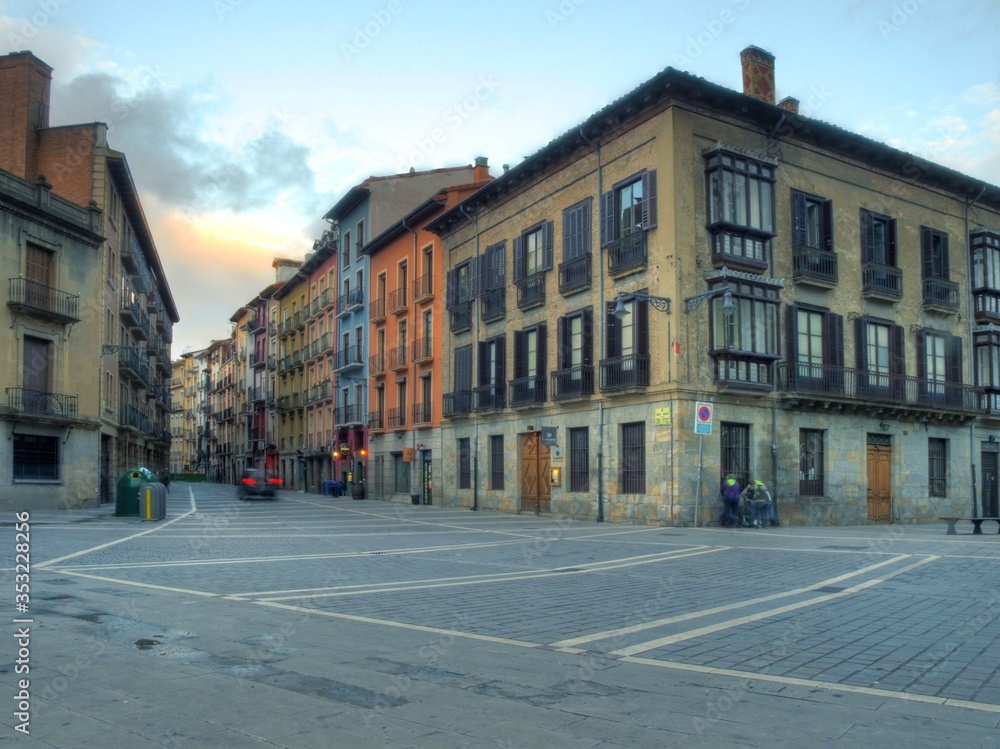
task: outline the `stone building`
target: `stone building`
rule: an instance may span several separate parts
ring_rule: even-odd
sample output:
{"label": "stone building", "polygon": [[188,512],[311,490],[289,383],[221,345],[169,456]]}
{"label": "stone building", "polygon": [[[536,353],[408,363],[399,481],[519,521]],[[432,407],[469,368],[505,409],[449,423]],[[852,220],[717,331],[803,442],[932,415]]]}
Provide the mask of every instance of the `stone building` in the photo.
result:
{"label": "stone building", "polygon": [[[88,459],[100,470],[97,488],[89,487],[87,502],[112,501],[115,481],[125,469],[140,466],[157,471],[167,466],[170,456],[170,393],[172,328],[179,318],[124,154],[109,147],[106,124],[99,122],[53,127],[48,124],[52,69],[28,51],[0,56],[0,167],[16,177],[40,184],[40,196],[63,208],[56,195],[86,210],[91,206],[98,208],[99,226],[86,228],[105,238],[92,261],[98,263],[99,275],[79,273],[58,246],[27,240],[28,233],[2,250],[38,288],[62,282],[54,291],[79,296],[78,322],[66,323],[65,351],[74,355],[60,362],[52,359],[48,377],[71,377],[82,389],[97,388],[97,404],[88,414],[99,421],[99,450]],[[71,332],[94,326],[99,333],[95,341]],[[74,497],[58,501],[78,504],[85,501],[76,487],[65,491]]]}
{"label": "stone building", "polygon": [[670,67],[558,138],[430,224],[442,237],[447,271],[446,294],[442,501],[469,507],[641,523],[706,524],[718,517],[720,478],[761,479],[773,489],[783,522],[809,524],[921,521],[996,509],[999,368],[1000,233],[1000,188],[800,114],[794,98],[775,104],[774,57],[752,46],[742,53],[744,92],[735,92]]}

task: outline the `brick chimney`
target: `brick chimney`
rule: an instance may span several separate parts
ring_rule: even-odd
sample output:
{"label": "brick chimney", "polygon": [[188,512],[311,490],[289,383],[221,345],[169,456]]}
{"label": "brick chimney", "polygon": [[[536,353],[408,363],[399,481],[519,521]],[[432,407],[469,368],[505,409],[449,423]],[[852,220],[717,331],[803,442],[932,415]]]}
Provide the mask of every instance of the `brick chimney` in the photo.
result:
{"label": "brick chimney", "polygon": [[488,166],[488,158],[486,157],[480,156],[475,158],[473,172],[473,182],[475,183],[489,181],[490,178]]}
{"label": "brick chimney", "polygon": [[37,158],[38,140],[38,129],[48,127],[52,68],[29,52],[13,52],[0,58],[0,101],[4,102],[0,110],[0,167],[25,179],[34,180],[38,172]]}
{"label": "brick chimney", "polygon": [[754,46],[750,46],[741,51],[741,59],[744,94],[773,105],[775,100],[774,56],[764,50]]}

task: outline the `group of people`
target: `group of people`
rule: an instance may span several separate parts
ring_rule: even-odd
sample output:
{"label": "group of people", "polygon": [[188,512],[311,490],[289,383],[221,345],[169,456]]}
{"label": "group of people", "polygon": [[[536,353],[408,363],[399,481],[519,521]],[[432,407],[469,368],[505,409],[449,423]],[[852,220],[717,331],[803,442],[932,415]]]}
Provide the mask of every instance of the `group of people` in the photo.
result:
{"label": "group of people", "polygon": [[768,525],[775,526],[779,524],[772,496],[764,482],[758,479],[751,479],[745,488],[741,486],[734,474],[730,473],[724,479],[720,488],[725,507],[719,524],[728,527],[744,526],[762,528]]}

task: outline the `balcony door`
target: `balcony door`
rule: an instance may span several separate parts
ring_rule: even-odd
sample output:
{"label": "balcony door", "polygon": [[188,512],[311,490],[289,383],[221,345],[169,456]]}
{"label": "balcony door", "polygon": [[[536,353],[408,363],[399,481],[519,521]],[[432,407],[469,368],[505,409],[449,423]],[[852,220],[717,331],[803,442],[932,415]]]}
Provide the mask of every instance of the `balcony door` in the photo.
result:
{"label": "balcony door", "polygon": [[24,404],[27,410],[37,411],[43,405],[50,390],[50,375],[52,351],[52,343],[47,340],[25,335],[23,342],[23,366],[22,387],[27,391],[24,395]]}

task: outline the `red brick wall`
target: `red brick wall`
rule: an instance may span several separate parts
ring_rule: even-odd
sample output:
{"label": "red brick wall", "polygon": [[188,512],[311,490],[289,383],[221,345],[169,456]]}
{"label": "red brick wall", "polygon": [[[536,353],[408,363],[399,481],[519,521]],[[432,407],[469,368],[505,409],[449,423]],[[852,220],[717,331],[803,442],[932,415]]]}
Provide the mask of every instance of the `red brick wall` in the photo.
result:
{"label": "red brick wall", "polygon": [[49,100],[52,68],[29,53],[13,53],[0,58],[0,137],[0,167],[26,179],[34,180],[37,175],[37,128],[48,126]]}
{"label": "red brick wall", "polygon": [[52,185],[54,193],[85,207],[93,197],[93,158],[97,125],[91,124],[46,129],[40,133],[38,156],[38,169]]}

